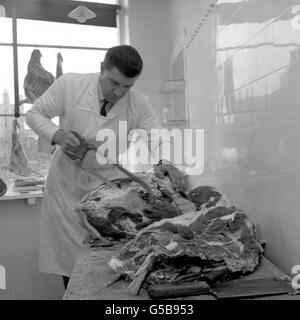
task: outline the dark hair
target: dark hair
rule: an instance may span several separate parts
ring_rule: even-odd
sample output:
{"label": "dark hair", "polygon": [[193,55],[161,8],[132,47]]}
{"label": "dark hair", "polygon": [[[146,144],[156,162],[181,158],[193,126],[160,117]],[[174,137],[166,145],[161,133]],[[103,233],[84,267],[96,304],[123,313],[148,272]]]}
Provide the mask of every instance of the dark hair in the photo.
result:
{"label": "dark hair", "polygon": [[103,68],[110,70],[115,66],[121,73],[127,77],[134,77],[139,76],[141,72],[143,67],[143,62],[141,57],[136,49],[131,46],[127,45],[120,45],[111,48],[107,50],[103,63]]}

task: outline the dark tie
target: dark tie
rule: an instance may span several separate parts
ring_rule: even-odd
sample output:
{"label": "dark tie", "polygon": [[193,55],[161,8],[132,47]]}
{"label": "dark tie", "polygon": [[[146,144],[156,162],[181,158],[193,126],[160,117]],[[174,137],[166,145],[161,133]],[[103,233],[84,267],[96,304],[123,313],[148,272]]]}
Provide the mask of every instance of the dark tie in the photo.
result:
{"label": "dark tie", "polygon": [[109,102],[108,100],[104,99],[103,104],[101,108],[100,114],[103,116],[106,116],[106,107]]}

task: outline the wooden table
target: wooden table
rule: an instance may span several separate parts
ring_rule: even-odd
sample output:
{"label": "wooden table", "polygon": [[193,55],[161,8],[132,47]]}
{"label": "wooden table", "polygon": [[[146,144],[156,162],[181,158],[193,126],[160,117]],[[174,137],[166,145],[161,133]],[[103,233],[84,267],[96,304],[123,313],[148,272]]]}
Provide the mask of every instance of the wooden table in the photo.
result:
{"label": "wooden table", "polygon": [[[121,247],[96,248],[92,248],[88,245],[85,245],[82,250],[78,258],[71,278],[63,299],[66,300],[142,300],[149,299],[146,289],[141,289],[138,297],[129,293],[128,288],[129,282],[119,281],[110,286],[107,287],[107,283],[114,278],[114,272],[107,264],[111,257],[117,254]],[[263,256],[261,263],[253,273],[242,278],[245,279],[257,279],[269,277],[282,277],[286,275],[283,272],[267,259]],[[279,295],[255,298],[255,299],[272,300],[300,300],[300,295],[295,296],[286,294],[287,295]],[[200,300],[217,300],[213,295],[198,295],[179,299],[184,300],[195,299]]]}

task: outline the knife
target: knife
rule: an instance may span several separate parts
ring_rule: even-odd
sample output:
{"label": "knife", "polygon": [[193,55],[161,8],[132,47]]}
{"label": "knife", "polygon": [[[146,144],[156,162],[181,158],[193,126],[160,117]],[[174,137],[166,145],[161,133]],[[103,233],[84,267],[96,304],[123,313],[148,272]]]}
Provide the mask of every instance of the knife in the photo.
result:
{"label": "knife", "polygon": [[152,201],[155,197],[151,188],[144,180],[129,171],[120,165],[116,163],[99,151],[94,144],[87,141],[81,137],[79,133],[75,131],[71,131],[76,137],[79,141],[80,145],[76,153],[70,158],[75,161],[75,163],[95,177],[101,180],[108,185],[112,187],[113,183],[110,180],[106,178],[100,173],[103,169],[105,165],[101,165],[97,160],[97,153],[101,156],[106,159],[108,165],[112,165],[129,177],[131,179],[142,186],[149,194],[149,200]]}

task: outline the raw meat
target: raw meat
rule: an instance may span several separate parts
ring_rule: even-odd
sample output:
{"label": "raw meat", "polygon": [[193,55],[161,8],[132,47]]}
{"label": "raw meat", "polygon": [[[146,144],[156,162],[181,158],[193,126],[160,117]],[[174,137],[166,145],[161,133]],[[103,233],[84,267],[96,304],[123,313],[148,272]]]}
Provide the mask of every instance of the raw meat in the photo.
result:
{"label": "raw meat", "polygon": [[16,179],[14,182],[14,188],[32,187],[43,187],[45,183],[45,178],[27,177],[29,178]]}
{"label": "raw meat", "polygon": [[86,195],[75,209],[75,211],[81,219],[83,226],[93,235],[97,237],[101,236],[116,239],[120,239],[124,238],[129,239],[134,237],[138,231],[156,221],[166,218],[175,217],[184,213],[197,210],[195,205],[188,199],[186,195],[175,192],[168,178],[159,179],[152,173],[137,175],[141,178],[150,186],[153,193],[156,198],[154,202],[149,200],[149,195],[145,189],[139,184],[127,178],[115,180],[111,186],[101,185],[94,191]]}
{"label": "raw meat", "polygon": [[239,276],[253,271],[259,263],[263,250],[257,238],[254,226],[243,211],[234,207],[228,208],[220,206],[191,212],[169,219],[165,219],[154,223],[140,231],[135,238],[126,244],[121,251],[118,257],[114,257],[109,263],[118,275],[126,275],[131,282],[130,288],[136,295],[141,285],[146,278],[148,283],[174,283],[189,279],[201,279],[215,271],[220,271],[229,278]]}
{"label": "raw meat", "polygon": [[61,76],[63,75],[63,58],[60,52],[59,54],[58,52],[57,57],[56,72],[56,79],[57,79]]}
{"label": "raw meat", "polygon": [[188,195],[191,201],[196,205],[198,211],[199,210],[210,207],[215,206],[221,206],[221,205],[226,207],[230,205],[230,200],[224,195],[219,192],[214,188],[210,186],[200,186],[195,188],[188,193]]}
{"label": "raw meat", "polygon": [[7,186],[5,182],[0,178],[0,197],[4,195],[5,194],[7,190]]}
{"label": "raw meat", "polygon": [[136,295],[146,278],[148,284],[165,283],[176,283],[203,278],[213,281],[218,278],[227,279],[252,272],[259,263],[263,249],[257,238],[254,226],[243,211],[234,207],[228,198],[211,186],[200,186],[190,191],[187,195],[175,192],[168,177],[162,179],[158,178],[152,173],[138,175],[151,186],[154,195],[160,199],[153,203],[149,202],[147,191],[135,182],[128,179],[122,179],[114,181],[112,186],[102,185],[86,196],[75,210],[81,218],[82,224],[92,235],[120,241],[126,239],[127,242],[118,256],[113,258],[109,263],[111,267],[116,273],[117,277],[124,276],[131,282],[130,289]]}
{"label": "raw meat", "polygon": [[17,131],[17,127],[19,127],[17,120],[18,119],[13,119],[12,140],[10,157],[9,164],[9,170],[17,175],[25,176],[27,177],[33,175],[41,176],[41,174],[33,169],[29,166],[27,158],[24,152],[21,144],[19,135]]}

